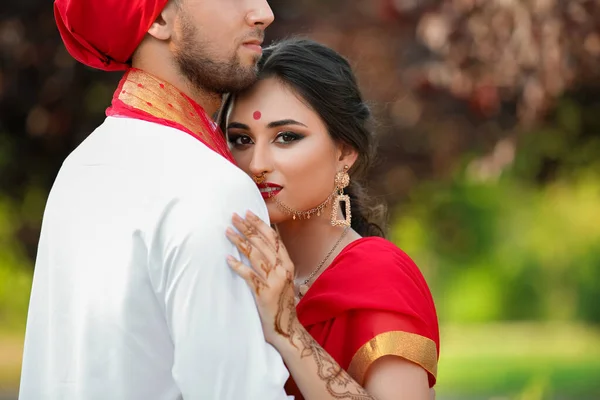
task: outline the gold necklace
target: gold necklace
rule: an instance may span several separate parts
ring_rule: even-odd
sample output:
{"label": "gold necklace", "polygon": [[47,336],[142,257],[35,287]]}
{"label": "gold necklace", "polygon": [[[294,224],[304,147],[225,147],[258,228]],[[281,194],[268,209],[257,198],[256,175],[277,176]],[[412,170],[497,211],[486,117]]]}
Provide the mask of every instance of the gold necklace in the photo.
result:
{"label": "gold necklace", "polygon": [[[315,214],[319,217],[323,211],[331,202],[336,192],[336,190],[330,194],[326,200],[316,207],[306,211],[299,211],[295,210],[280,202],[276,196],[274,199],[276,205],[283,211],[289,215],[293,215],[293,220],[300,219],[309,219]],[[271,197],[270,194],[269,192],[269,197]]]}
{"label": "gold necklace", "polygon": [[318,272],[323,266],[327,260],[339,245],[345,236],[348,231],[350,227],[348,225],[342,233],[340,237],[332,248],[327,254],[324,259],[320,262],[316,269],[312,271],[312,273],[304,280],[302,284],[299,285],[299,293],[298,297],[300,299],[305,295],[309,288],[308,284],[311,280]]}

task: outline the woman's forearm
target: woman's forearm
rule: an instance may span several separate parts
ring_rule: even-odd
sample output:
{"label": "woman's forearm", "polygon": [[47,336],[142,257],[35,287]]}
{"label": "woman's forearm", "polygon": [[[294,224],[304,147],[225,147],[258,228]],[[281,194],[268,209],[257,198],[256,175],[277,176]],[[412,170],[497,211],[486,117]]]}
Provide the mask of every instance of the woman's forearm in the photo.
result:
{"label": "woman's forearm", "polygon": [[297,386],[306,400],[338,399],[361,400],[374,399],[344,370],[338,364],[312,337],[297,320],[289,326],[285,336],[281,340],[274,344],[282,356]]}

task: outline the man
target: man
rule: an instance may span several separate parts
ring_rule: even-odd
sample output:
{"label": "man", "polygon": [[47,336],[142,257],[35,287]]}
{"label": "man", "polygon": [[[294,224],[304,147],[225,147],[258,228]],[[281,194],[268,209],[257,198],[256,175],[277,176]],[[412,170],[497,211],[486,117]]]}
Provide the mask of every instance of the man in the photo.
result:
{"label": "man", "polygon": [[222,93],[243,89],[254,82],[264,30],[274,19],[266,0],[56,0],[54,7],[58,27],[68,51],[85,65],[106,70],[127,70],[113,98],[107,119],[65,160],[48,199],[40,239],[27,327],[20,393],[20,400],[59,399],[63,400],[282,399],[288,374],[276,350],[265,343],[257,310],[247,285],[226,266],[226,255],[239,255],[224,234],[234,212],[241,214],[249,208],[266,220],[267,211],[255,184],[233,165],[224,139],[208,116],[216,112]]}

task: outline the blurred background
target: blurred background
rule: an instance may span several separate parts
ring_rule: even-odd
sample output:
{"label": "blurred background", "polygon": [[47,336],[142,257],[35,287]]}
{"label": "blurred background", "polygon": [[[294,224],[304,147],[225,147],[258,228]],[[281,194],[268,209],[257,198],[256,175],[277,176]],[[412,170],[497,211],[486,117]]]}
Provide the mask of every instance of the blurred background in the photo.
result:
{"label": "blurred background", "polygon": [[[370,193],[389,204],[391,239],[415,259],[432,287],[441,323],[442,347],[437,390],[438,399],[600,399],[600,0],[271,0],[277,20],[268,31],[267,42],[293,34],[304,34],[336,49],[352,61],[364,94],[377,117],[376,133],[380,143],[380,156],[370,178]],[[0,11],[0,400],[16,399],[25,322],[35,255],[45,200],[62,161],[102,120],[120,74],[95,71],[77,64],[67,53],[59,39],[49,0],[4,0]]]}

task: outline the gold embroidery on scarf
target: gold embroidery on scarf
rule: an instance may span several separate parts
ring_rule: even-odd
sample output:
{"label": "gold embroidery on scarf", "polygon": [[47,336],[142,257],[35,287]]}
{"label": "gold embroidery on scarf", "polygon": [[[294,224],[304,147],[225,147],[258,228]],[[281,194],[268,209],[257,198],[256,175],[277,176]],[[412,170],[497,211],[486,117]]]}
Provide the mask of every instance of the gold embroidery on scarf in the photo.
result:
{"label": "gold embroidery on scarf", "polygon": [[437,350],[435,342],[428,338],[412,333],[400,331],[392,331],[380,334],[376,336],[360,348],[353,357],[348,369],[348,372],[359,384],[364,385],[364,379],[369,368],[377,359],[387,355],[391,355],[398,356],[415,363],[419,365],[436,378],[437,374]]}
{"label": "gold embroidery on scarf", "polygon": [[183,126],[205,141],[208,146],[215,148],[215,144],[208,131],[209,128],[190,102],[180,91],[170,84],[140,70],[133,69],[128,72],[121,91],[117,97],[127,105],[148,113],[158,118],[174,122]]}

